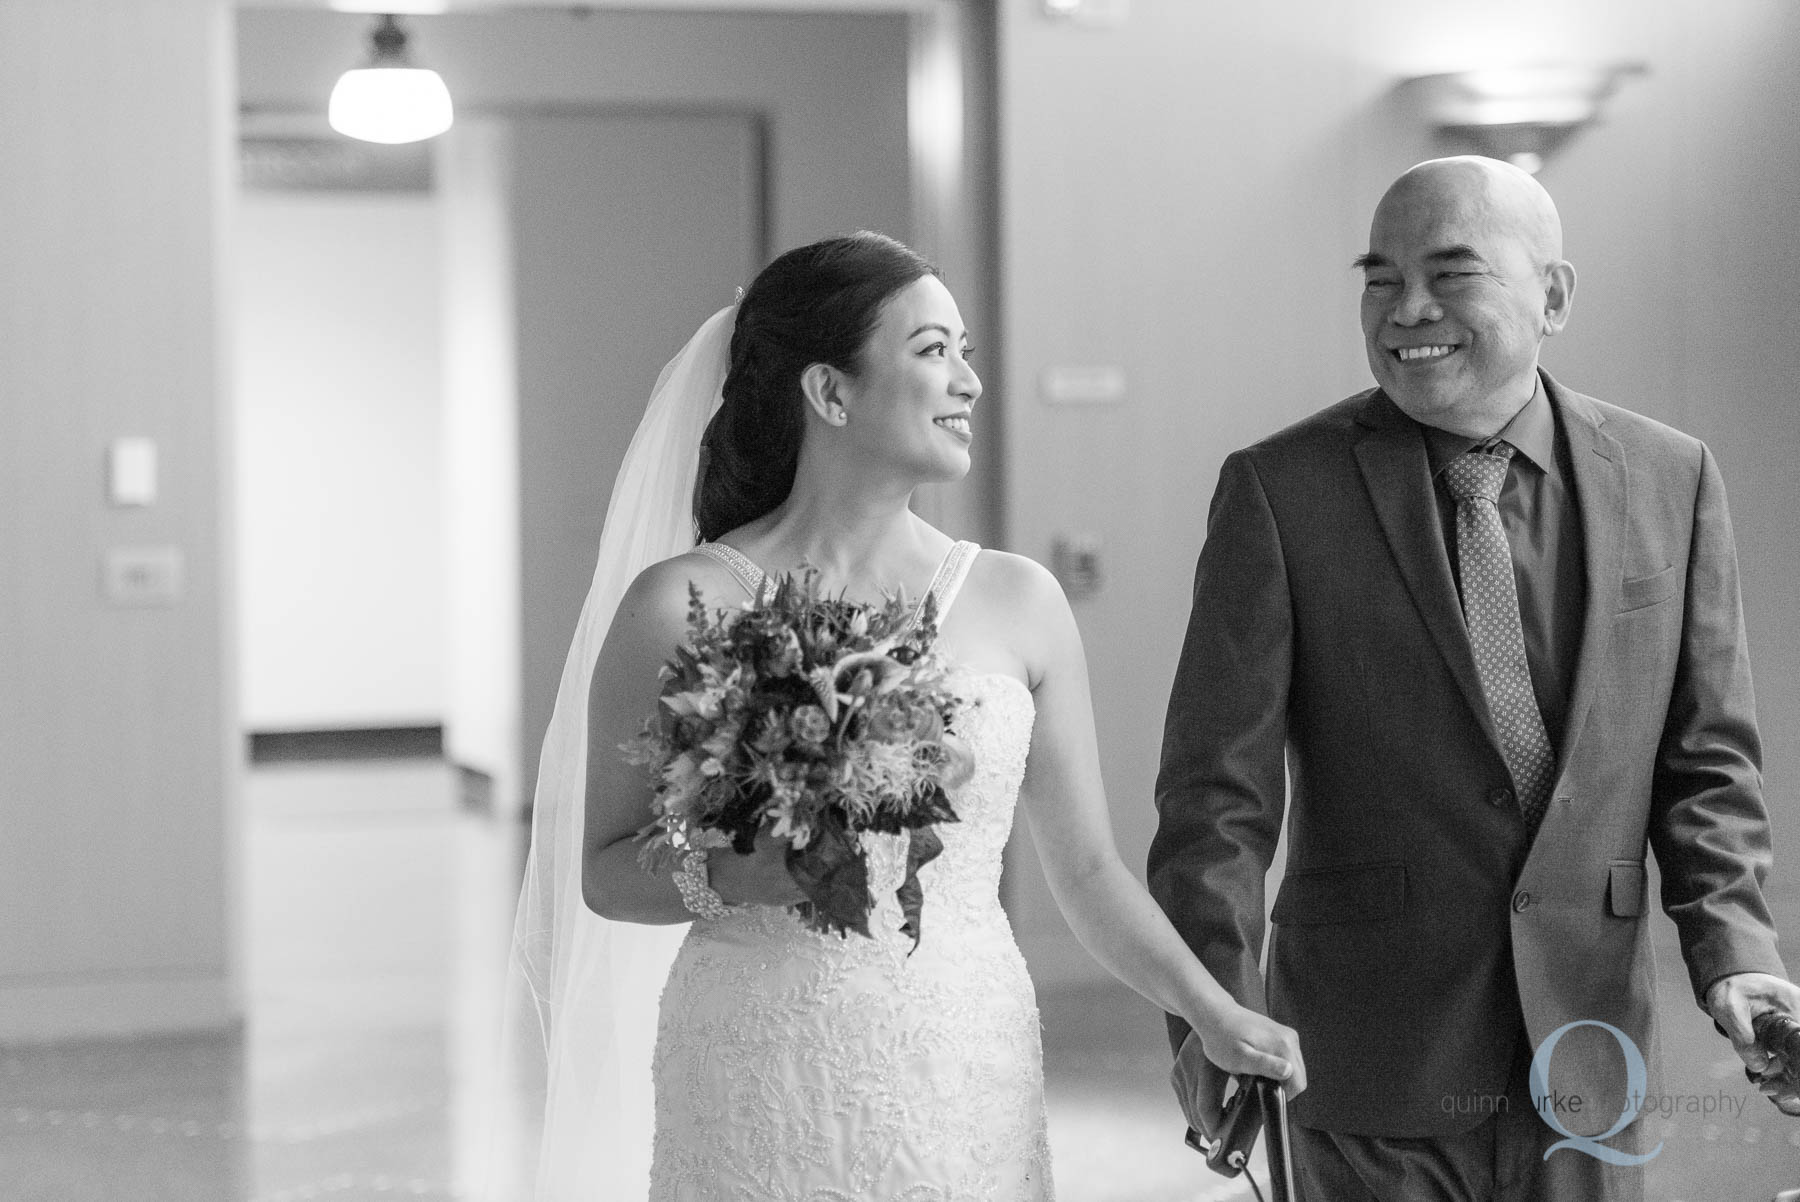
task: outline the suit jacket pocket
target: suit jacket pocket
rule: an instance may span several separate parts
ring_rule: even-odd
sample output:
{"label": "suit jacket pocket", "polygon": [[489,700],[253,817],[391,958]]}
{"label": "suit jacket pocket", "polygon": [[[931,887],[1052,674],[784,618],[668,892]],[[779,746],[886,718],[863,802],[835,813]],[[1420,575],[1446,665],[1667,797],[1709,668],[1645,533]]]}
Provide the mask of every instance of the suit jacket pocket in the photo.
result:
{"label": "suit jacket pocket", "polygon": [[1387,862],[1289,873],[1282,882],[1271,915],[1273,923],[1287,925],[1319,925],[1370,922],[1397,916],[1404,911],[1406,872],[1404,861]]}
{"label": "suit jacket pocket", "polygon": [[1618,613],[1624,613],[1649,607],[1667,599],[1675,594],[1682,579],[1681,565],[1673,565],[1649,576],[1624,579],[1622,583]]}
{"label": "suit jacket pocket", "polygon": [[1635,862],[1616,862],[1609,865],[1608,904],[1609,912],[1616,917],[1639,917],[1646,911],[1647,876],[1644,864]]}

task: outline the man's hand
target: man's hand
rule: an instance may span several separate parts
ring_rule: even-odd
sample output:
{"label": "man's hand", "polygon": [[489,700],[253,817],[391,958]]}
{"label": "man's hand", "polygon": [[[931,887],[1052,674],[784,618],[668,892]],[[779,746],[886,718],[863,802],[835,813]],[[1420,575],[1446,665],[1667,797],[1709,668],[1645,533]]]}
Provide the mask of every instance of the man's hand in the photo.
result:
{"label": "man's hand", "polygon": [[[1800,1022],[1800,986],[1768,974],[1750,972],[1731,975],[1714,981],[1706,996],[1707,1008],[1751,1073],[1761,1075],[1771,1067],[1771,1058],[1756,1042],[1752,1024],[1756,1016],[1773,1010]],[[1760,1087],[1777,1108],[1790,1115],[1800,1116],[1800,1065],[1785,1065],[1786,1083],[1766,1083]]]}

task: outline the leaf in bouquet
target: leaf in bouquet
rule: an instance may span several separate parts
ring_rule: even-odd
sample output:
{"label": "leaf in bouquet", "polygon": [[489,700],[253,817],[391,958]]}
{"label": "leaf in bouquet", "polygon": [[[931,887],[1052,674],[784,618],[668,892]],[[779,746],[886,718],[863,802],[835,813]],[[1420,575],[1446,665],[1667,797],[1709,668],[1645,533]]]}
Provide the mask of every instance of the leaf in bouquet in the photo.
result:
{"label": "leaf in bouquet", "polygon": [[684,691],[698,686],[702,678],[701,660],[692,642],[676,644],[673,657],[663,665],[659,672],[663,694]]}
{"label": "leaf in bouquet", "polygon": [[901,931],[912,938],[913,946],[912,950],[916,950],[922,936],[922,918],[923,890],[917,874],[921,867],[937,857],[943,849],[942,840],[934,828],[927,826],[911,832],[908,843],[907,870],[904,880],[896,891],[904,916]]}
{"label": "leaf in bouquet", "polygon": [[916,799],[909,813],[909,822],[915,825],[953,823],[960,822],[960,817],[956,813],[943,787],[936,786],[924,792]]}
{"label": "leaf in bouquet", "polygon": [[852,931],[871,938],[868,919],[873,906],[865,854],[853,833],[846,829],[841,815],[831,808],[820,814],[812,839],[804,849],[790,847],[786,855],[787,870],[808,899],[808,920],[815,929],[840,934]]}

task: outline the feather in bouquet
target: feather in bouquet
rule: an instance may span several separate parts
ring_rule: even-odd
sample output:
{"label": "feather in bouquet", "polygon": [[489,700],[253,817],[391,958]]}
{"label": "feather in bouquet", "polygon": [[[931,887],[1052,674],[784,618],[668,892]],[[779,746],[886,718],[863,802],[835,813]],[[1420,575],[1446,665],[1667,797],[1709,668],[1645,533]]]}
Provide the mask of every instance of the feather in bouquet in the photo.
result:
{"label": "feather in bouquet", "polygon": [[658,867],[690,848],[750,850],[762,830],[787,842],[786,866],[808,900],[799,909],[820,931],[868,935],[873,904],[863,834],[908,835],[907,872],[897,895],[906,919],[902,928],[918,945],[923,897],[916,872],[943,849],[934,825],[958,820],[946,795],[972,772],[971,756],[951,731],[962,703],[949,682],[948,668],[933,650],[936,613],[929,597],[919,622],[900,597],[871,606],[819,594],[816,569],[782,577],[767,607],[709,611],[691,585],[687,640],[662,670],[661,703],[626,750],[632,761],[650,766],[656,777],[655,820],[640,832],[645,867]]}

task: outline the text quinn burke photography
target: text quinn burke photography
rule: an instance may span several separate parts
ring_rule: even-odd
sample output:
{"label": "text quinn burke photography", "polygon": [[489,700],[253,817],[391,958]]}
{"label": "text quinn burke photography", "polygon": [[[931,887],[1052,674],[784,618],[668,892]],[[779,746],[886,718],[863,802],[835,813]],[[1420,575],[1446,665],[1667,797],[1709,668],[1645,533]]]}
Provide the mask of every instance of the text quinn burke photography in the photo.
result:
{"label": "text quinn burke photography", "polygon": [[[1622,1132],[1645,1113],[1669,1118],[1679,1114],[1706,1116],[1729,1113],[1733,1118],[1741,1116],[1748,1096],[1719,1090],[1707,1094],[1646,1092],[1647,1066],[1638,1045],[1621,1029],[1599,1020],[1577,1020],[1555,1030],[1535,1051],[1530,1064],[1530,1094],[1533,1108],[1544,1122],[1565,1138],[1546,1149],[1545,1158],[1560,1150],[1575,1150],[1615,1165],[1644,1164],[1663,1150],[1661,1142],[1647,1153],[1635,1155],[1609,1146],[1603,1142]],[[1591,1137],[1578,1135],[1566,1127],[1563,1120],[1602,1109],[1582,1095],[1553,1089],[1548,1085],[1549,1067],[1558,1043],[1566,1033],[1581,1027],[1597,1027],[1610,1033],[1618,1044],[1627,1071],[1626,1088],[1617,1103],[1616,1118],[1607,1130]],[[1509,1113],[1512,1099],[1503,1094],[1444,1095],[1439,1104],[1445,1113],[1489,1115]]]}

